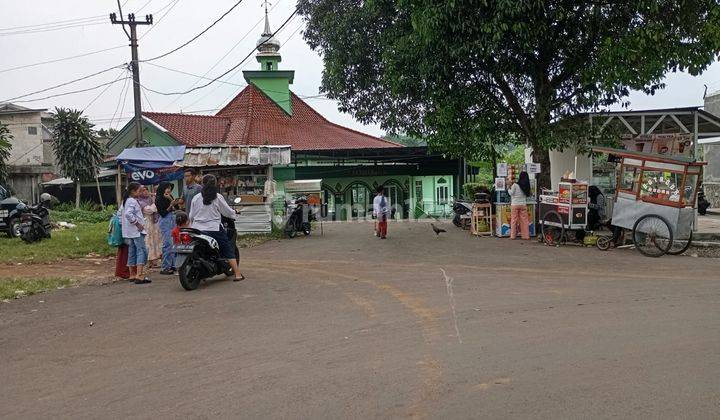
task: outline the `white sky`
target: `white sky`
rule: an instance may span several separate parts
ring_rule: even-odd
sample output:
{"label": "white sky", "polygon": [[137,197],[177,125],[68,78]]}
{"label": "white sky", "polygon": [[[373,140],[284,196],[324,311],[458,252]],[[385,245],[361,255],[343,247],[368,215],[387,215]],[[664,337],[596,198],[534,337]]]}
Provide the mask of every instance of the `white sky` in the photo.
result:
{"label": "white sky", "polygon": [[[11,0],[0,0],[3,19],[0,25],[0,101],[61,83],[129,61],[130,49],[126,47],[80,58],[2,73],[7,68],[76,55],[111,47],[127,45],[127,40],[120,26],[109,24],[109,18],[96,20],[101,24],[38,33],[6,34],[23,28],[5,30],[13,27],[104,15],[118,11],[115,0],[37,0],[30,2]],[[262,30],[262,0],[245,0],[233,12],[195,42],[173,54],[153,63],[194,74],[215,77],[236,64],[252,50]],[[128,3],[122,8],[125,14],[140,10],[138,16],[153,12],[155,23],[152,27],[139,26],[140,43],[140,59],[148,58],[168,51],[189,39],[206,27],[234,4],[236,0],[121,0]],[[323,62],[303,41],[301,34],[303,24],[297,16],[277,36],[283,44],[281,69],[295,69],[295,79],[291,89],[300,96],[318,95]],[[651,97],[641,94],[631,94],[631,109],[660,108],[702,105],[703,84],[709,85],[711,91],[720,89],[720,64],[714,63],[703,75],[694,78],[686,74],[671,74],[667,79],[667,88]],[[121,114],[123,81],[114,84],[92,104],[87,106],[103,89],[34,102],[19,104],[24,106],[50,108],[60,106],[84,109],[99,127],[107,127],[114,113],[123,117],[112,122],[113,127],[121,127],[132,114],[132,91],[128,92]],[[144,110],[160,112],[186,112],[220,108],[243,88],[218,82],[181,97],[162,96],[149,92],[143,99]],[[141,68],[141,84],[160,91],[181,91],[189,88],[199,79],[145,64]],[[350,115],[339,113],[336,102],[321,98],[311,98],[306,101],[331,121],[375,135],[382,135],[383,131],[377,126],[359,124]],[[87,88],[114,80],[122,71],[112,71],[35,97]],[[272,29],[276,29],[292,12],[296,0],[275,0],[270,14]],[[234,84],[246,85],[241,72],[223,79]],[[252,56],[242,69],[255,69],[259,66]],[[230,53],[211,70],[212,66],[231,49]],[[233,49],[234,45],[247,34],[245,38]]]}

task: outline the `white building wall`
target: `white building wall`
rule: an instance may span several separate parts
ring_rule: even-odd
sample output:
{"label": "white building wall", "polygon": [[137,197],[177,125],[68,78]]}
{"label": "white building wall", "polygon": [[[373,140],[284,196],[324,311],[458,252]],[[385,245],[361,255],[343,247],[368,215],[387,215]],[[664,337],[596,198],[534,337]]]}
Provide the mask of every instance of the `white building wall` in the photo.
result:
{"label": "white building wall", "polygon": [[12,147],[11,155],[8,163],[12,166],[21,165],[38,165],[42,164],[44,160],[43,141],[43,130],[41,120],[41,114],[39,113],[29,113],[7,114],[0,115],[0,122],[7,125],[13,136],[11,141]]}

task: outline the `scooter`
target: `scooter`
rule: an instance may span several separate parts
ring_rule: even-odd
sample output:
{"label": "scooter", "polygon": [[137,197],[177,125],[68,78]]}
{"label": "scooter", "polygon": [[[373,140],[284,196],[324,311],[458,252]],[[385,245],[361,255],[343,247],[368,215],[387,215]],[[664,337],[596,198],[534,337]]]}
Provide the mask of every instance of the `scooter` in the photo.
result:
{"label": "scooter", "polygon": [[472,211],[472,203],[466,202],[467,201],[456,200],[452,207],[454,214],[452,222],[456,227],[464,229],[469,229],[471,219]]}
{"label": "scooter", "polygon": [[30,243],[51,237],[51,231],[52,227],[50,222],[49,213],[49,209],[54,198],[49,194],[45,193],[41,195],[41,200],[39,204],[29,206],[23,205],[20,209],[20,236],[23,241]]}
{"label": "scooter", "polygon": [[[234,276],[233,271],[229,263],[220,256],[219,246],[216,240],[196,229],[188,228],[180,228],[181,244],[175,246],[176,258],[176,264],[179,268],[179,279],[182,287],[189,291],[197,289],[201,281],[219,275]],[[239,264],[239,250],[236,244],[237,233],[234,220],[223,217],[222,222],[229,239],[235,247],[235,258]]]}
{"label": "scooter", "polygon": [[302,197],[295,200],[295,206],[287,220],[284,230],[285,234],[290,238],[294,238],[300,231],[306,236],[310,235],[311,231],[311,221],[316,219],[314,212],[308,204],[306,198]]}

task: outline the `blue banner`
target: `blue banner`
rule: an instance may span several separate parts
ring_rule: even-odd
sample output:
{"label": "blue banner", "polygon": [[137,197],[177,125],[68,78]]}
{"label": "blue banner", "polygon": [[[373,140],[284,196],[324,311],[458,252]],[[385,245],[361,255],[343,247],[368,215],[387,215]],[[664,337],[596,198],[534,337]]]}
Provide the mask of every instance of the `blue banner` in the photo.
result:
{"label": "blue banner", "polygon": [[143,165],[138,165],[126,162],[122,165],[127,175],[129,180],[133,182],[137,182],[143,185],[151,185],[158,184],[161,182],[179,180],[183,178],[184,168],[177,166],[164,166],[152,167],[157,165],[144,163]]}

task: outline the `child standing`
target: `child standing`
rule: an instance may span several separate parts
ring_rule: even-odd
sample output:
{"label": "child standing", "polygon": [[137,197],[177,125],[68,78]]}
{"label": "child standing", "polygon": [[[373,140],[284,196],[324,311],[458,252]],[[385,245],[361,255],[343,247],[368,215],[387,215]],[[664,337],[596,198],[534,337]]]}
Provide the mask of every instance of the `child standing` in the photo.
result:
{"label": "child standing", "polygon": [[382,239],[386,239],[387,233],[387,220],[390,212],[387,199],[384,195],[384,187],[381,185],[376,188],[376,196],[373,201],[373,212],[377,219],[377,230],[378,236]]}
{"label": "child standing", "polygon": [[141,184],[132,181],[127,188],[123,205],[122,231],[124,240],[128,246],[128,265],[130,273],[130,280],[134,279],[135,284],[147,284],[152,282],[146,277],[144,270],[148,255],[145,243],[145,238],[146,232],[144,224],[144,216],[140,204],[137,199],[141,191]]}

